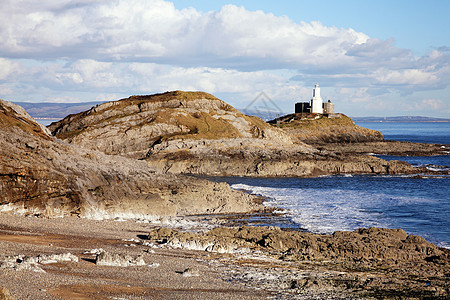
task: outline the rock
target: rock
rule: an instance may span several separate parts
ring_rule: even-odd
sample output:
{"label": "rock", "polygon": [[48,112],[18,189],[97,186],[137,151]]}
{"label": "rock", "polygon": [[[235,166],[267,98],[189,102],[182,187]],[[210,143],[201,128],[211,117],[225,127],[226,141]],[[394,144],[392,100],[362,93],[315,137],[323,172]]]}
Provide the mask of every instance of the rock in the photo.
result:
{"label": "rock", "polygon": [[[22,128],[39,135],[42,137],[47,138],[51,136],[51,131],[43,125],[38,123],[28,114],[24,108],[11,102],[0,99],[0,111],[4,115],[2,119],[2,123],[7,124],[12,126],[16,126],[24,123],[28,125]],[[4,117],[9,114],[9,118]],[[32,142],[35,147],[37,145]]]}
{"label": "rock", "polygon": [[188,268],[186,269],[182,272],[181,273],[183,277],[195,277],[200,276],[200,274],[199,270],[192,268]]}
{"label": "rock", "polygon": [[432,269],[438,265],[429,264],[434,261],[444,265],[450,266],[450,250],[439,248],[420,237],[408,235],[401,229],[390,229],[378,228],[358,229],[352,232],[344,231],[338,231],[331,235],[323,235],[294,231],[288,231],[275,227],[260,227],[244,226],[237,228],[219,227],[204,233],[181,232],[176,230],[162,228],[150,232],[149,239],[158,241],[177,248],[208,251],[209,247],[220,247],[230,250],[222,252],[227,253],[237,252],[241,248],[252,249],[261,248],[282,254],[284,260],[316,261],[318,262],[329,261],[344,263],[357,267],[398,266],[396,267],[407,266],[409,274],[416,274],[428,268]]}
{"label": "rock", "polygon": [[225,102],[209,94],[202,92],[189,92],[176,91],[147,96],[135,96],[117,101],[102,104],[82,113],[71,115],[58,122],[52,124],[48,127],[56,137],[87,148],[101,151],[108,154],[117,154],[140,159],[152,155],[154,146],[166,141],[179,139],[186,140],[193,142],[203,140],[231,139],[240,138],[247,140],[258,140],[267,144],[292,145],[290,137],[280,130],[272,127],[260,119],[244,115]]}
{"label": "rock", "polygon": [[101,248],[96,248],[94,249],[93,249],[83,252],[83,254],[86,254],[97,255],[103,252],[106,252]]}
{"label": "rock", "polygon": [[7,211],[51,217],[69,215],[101,219],[121,217],[125,219],[132,218],[150,219],[155,216],[179,215],[198,213],[245,212],[261,209],[263,205],[256,203],[256,197],[232,190],[226,183],[215,183],[205,180],[189,177],[155,174],[145,162],[118,156],[112,156],[99,152],[95,152],[64,143],[48,135],[44,129],[17,107],[1,100],[0,105],[0,195],[0,211]]}
{"label": "rock", "polygon": [[161,265],[158,263],[151,263],[147,265],[149,268],[157,268]]}
{"label": "rock", "polygon": [[354,143],[330,143],[318,145],[316,146],[323,151],[329,151],[343,155],[347,154],[357,155],[361,154],[403,156],[421,156],[444,155],[448,155],[449,153],[447,147],[440,144],[416,143],[401,141],[385,140],[387,141],[364,142]]}
{"label": "rock", "polygon": [[62,262],[78,262],[78,257],[70,253],[64,253],[66,254],[40,255],[34,257],[19,255],[1,258],[0,259],[0,269],[13,269],[17,271],[26,270],[41,273],[45,273],[45,272],[40,265],[47,264]]}
{"label": "rock", "polygon": [[96,260],[95,261],[96,265],[103,266],[117,266],[121,267],[138,266],[142,266],[146,265],[146,264],[142,256],[137,256],[135,257],[126,255],[118,254],[113,254],[106,252],[102,252],[96,256]]}
{"label": "rock", "polygon": [[66,253],[64,254],[42,255],[38,256],[38,262],[42,264],[46,264],[60,262],[78,262],[79,260],[77,256],[70,253]]}
{"label": "rock", "polygon": [[293,151],[279,150],[262,150],[258,151],[242,149],[236,149],[230,150],[226,153],[210,148],[210,154],[193,153],[191,149],[185,151],[181,150],[172,152],[168,151],[147,159],[148,166],[156,172],[166,174],[193,174],[217,176],[240,176],[263,177],[306,177],[333,174],[412,174],[418,172],[409,163],[398,161],[386,161],[375,157],[364,155],[346,155],[338,156],[330,154],[305,154]]}

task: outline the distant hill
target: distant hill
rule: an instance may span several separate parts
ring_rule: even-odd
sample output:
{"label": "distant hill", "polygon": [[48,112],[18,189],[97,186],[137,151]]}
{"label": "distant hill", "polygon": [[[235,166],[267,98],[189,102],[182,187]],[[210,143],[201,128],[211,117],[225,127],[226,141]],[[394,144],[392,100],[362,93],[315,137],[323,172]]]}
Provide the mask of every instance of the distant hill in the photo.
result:
{"label": "distant hill", "polygon": [[237,109],[241,112],[247,115],[251,116],[255,116],[260,118],[266,121],[272,120],[283,116],[287,114],[279,111],[263,109],[250,109],[244,108],[246,109]]}
{"label": "distant hill", "polygon": [[450,122],[450,119],[440,118],[436,118],[420,116],[398,116],[394,117],[352,117],[353,121],[358,122],[389,122],[393,123],[410,122]]}
{"label": "distant hill", "polygon": [[59,103],[43,102],[39,103],[23,102],[13,102],[16,104],[21,106],[34,118],[62,119],[63,118],[70,114],[73,114],[88,110],[92,107],[104,102],[93,102],[71,103]]}

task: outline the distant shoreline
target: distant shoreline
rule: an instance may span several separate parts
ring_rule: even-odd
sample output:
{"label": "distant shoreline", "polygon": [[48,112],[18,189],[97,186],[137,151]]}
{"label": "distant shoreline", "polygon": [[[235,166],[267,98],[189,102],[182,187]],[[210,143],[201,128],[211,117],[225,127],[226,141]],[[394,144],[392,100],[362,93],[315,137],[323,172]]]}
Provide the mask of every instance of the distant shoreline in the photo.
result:
{"label": "distant shoreline", "polygon": [[388,121],[390,120],[382,121],[373,121],[359,120],[354,121],[356,122],[373,123],[450,123],[450,120],[444,120],[438,121],[440,120],[432,121],[416,121],[412,120],[408,121],[407,120],[401,121]]}
{"label": "distant shoreline", "polygon": [[431,117],[419,116],[406,116],[384,117],[377,117],[371,116],[373,117],[351,117],[354,122],[381,123],[450,123],[450,119],[442,118]]}

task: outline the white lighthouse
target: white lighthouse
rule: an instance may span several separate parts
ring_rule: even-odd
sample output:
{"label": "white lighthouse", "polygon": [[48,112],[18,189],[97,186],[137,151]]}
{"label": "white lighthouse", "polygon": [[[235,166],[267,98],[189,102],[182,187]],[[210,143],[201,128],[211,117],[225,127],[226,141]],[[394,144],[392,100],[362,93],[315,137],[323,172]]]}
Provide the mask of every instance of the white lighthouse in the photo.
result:
{"label": "white lighthouse", "polygon": [[313,97],[311,100],[311,112],[313,113],[317,113],[322,114],[323,112],[323,101],[320,95],[320,89],[318,84],[316,83],[314,88],[313,91]]}

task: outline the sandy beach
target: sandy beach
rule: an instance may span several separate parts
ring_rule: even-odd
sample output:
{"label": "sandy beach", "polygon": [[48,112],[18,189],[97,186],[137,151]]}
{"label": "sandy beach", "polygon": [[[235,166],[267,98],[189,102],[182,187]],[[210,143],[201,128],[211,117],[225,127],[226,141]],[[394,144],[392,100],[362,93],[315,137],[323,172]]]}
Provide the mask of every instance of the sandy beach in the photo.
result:
{"label": "sandy beach", "polygon": [[[141,237],[149,232],[149,224],[132,221],[95,221],[86,219],[70,218],[49,219],[9,215],[2,213],[0,217],[0,252],[2,257],[21,255],[31,257],[46,255],[71,253],[79,258],[78,262],[61,262],[41,264],[35,267],[20,269],[20,263],[15,268],[1,267],[0,287],[9,291],[13,299],[82,299],[86,298],[105,299],[241,299],[259,299],[267,297],[268,293],[222,280],[225,266],[215,263],[217,254],[204,252],[153,248],[143,245]],[[83,253],[101,248],[107,252],[135,257],[141,256],[147,265],[141,266],[99,266],[95,264],[95,255]]]}

